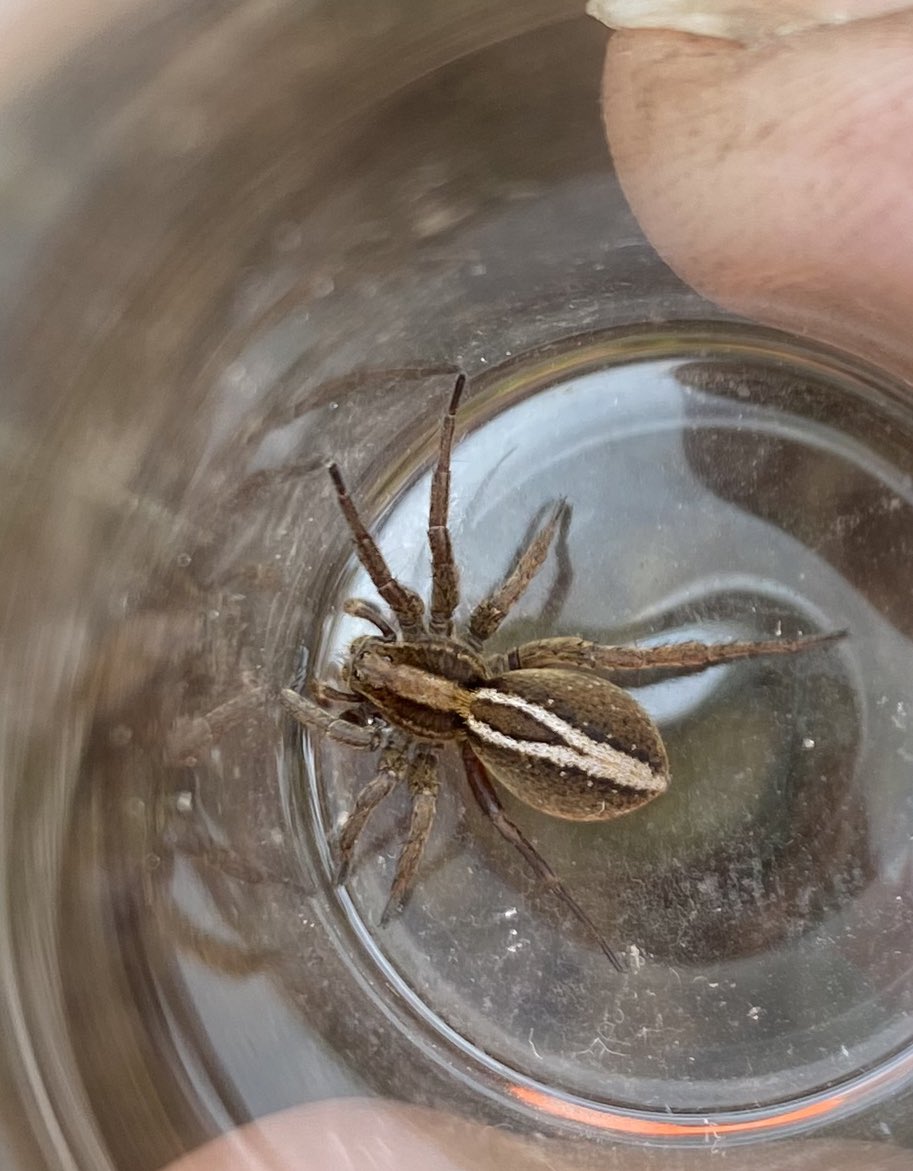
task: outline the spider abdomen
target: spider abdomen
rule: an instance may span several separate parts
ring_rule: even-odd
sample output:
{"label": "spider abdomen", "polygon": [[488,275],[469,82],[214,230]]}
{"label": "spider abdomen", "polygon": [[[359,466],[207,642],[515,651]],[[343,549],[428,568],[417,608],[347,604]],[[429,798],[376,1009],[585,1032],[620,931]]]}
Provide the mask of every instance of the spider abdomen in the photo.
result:
{"label": "spider abdomen", "polygon": [[639,807],[664,792],[668,785],[668,761],[660,733],[649,716],[630,694],[592,672],[545,668],[510,671],[475,688],[463,728],[473,752],[496,780],[525,803],[550,815],[575,820],[608,820]]}

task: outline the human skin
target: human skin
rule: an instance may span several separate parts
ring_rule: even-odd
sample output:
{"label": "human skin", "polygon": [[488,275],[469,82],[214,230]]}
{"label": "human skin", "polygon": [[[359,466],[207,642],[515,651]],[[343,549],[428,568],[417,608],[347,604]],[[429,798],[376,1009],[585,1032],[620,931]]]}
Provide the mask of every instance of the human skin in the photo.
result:
{"label": "human skin", "polygon": [[910,292],[913,282],[913,12],[836,27],[821,28],[752,46],[664,31],[621,31],[610,38],[604,74],[603,113],[609,146],[623,189],[643,229],[668,264],[699,292],[728,309],[767,324],[809,334],[883,360],[903,374],[910,374]]}

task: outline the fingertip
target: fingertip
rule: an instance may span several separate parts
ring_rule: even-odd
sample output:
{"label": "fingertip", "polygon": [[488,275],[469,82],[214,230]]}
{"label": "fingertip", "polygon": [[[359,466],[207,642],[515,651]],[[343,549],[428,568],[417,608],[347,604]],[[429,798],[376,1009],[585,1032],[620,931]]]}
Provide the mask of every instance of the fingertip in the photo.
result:
{"label": "fingertip", "polygon": [[913,105],[913,14],[909,13],[796,35],[755,48],[680,33],[653,31],[619,32],[610,37],[604,74],[603,117],[617,176],[645,233],[668,264],[695,289],[733,312],[840,343],[872,333],[907,343],[909,289],[913,278],[913,243],[908,228],[913,159],[908,144]]}

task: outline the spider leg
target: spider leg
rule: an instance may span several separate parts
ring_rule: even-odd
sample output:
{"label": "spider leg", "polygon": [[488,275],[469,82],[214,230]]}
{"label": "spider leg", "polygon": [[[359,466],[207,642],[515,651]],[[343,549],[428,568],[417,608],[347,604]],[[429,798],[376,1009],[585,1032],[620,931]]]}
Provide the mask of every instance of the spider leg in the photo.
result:
{"label": "spider leg", "polygon": [[379,548],[362,521],[349,493],[337,464],[331,463],[328,468],[341,508],[352,535],[358,558],[381,597],[386,601],[396,616],[404,635],[409,638],[423,633],[424,604],[418,594],[410,588],[402,586],[392,575]]}
{"label": "spider leg", "polygon": [[681,674],[698,672],[713,666],[741,659],[792,654],[812,650],[843,638],[849,632],[842,630],[795,638],[710,644],[693,641],[649,647],[635,647],[602,645],[574,637],[560,637],[532,641],[490,659],[489,665],[494,675],[516,669],[564,666],[596,670],[619,675],[655,669]]}
{"label": "spider leg", "polygon": [[416,874],[434,819],[438,788],[436,753],[429,749],[420,749],[409,766],[408,778],[413,800],[409,831],[397,861],[391,892],[380,919],[381,925],[385,925],[393,915],[401,911],[411,892]]}
{"label": "spider leg", "polygon": [[396,632],[394,628],[377,608],[369,602],[361,599],[348,599],[343,606],[344,612],[350,616],[364,620],[374,625],[381,633],[384,638],[391,641],[396,640]]}
{"label": "spider leg", "polygon": [[277,874],[271,873],[255,863],[244,859],[235,850],[202,838],[200,832],[183,834],[178,847],[179,853],[196,857],[203,863],[214,868],[227,877],[251,885],[272,884],[285,886],[290,884],[287,879]]}
{"label": "spider leg", "polygon": [[345,703],[357,705],[364,702],[363,697],[359,696],[352,692],[340,689],[315,679],[308,685],[314,700],[321,706],[336,703]]}
{"label": "spider leg", "polygon": [[244,978],[261,973],[277,960],[280,954],[277,950],[253,949],[249,946],[230,942],[201,927],[184,911],[172,904],[166,911],[168,928],[176,944],[212,970],[234,978]]}
{"label": "spider leg", "polygon": [[[248,425],[242,433],[242,442],[247,450],[256,448],[266,434],[272,433],[290,424],[315,408],[348,397],[357,391],[372,387],[376,390],[405,381],[422,381],[433,377],[456,374],[457,368],[452,364],[446,364],[379,369],[356,370],[335,378],[326,380],[315,387],[310,385],[310,361],[295,362],[283,377],[280,385],[291,393],[278,395],[275,407],[258,415],[255,423]],[[307,390],[302,393],[301,386],[307,384]]]}
{"label": "spider leg", "polygon": [[336,886],[344,885],[348,877],[354,848],[372,813],[394,790],[403,777],[403,770],[406,762],[401,747],[392,744],[381,756],[378,773],[359,793],[352,809],[344,821],[337,836],[336,847],[338,859],[334,880]]}
{"label": "spider leg", "polygon": [[267,692],[266,686],[259,685],[243,691],[231,699],[213,709],[204,716],[189,717],[185,716],[178,717],[166,734],[164,755],[167,765],[191,765],[196,763],[201,753],[207,751],[213,743],[231,727],[260,709]]}
{"label": "spider leg", "polygon": [[289,713],[304,727],[321,732],[330,738],[354,748],[374,750],[380,747],[386,729],[375,726],[371,727],[363,726],[325,709],[314,701],[286,687],[280,693],[280,701]]}
{"label": "spider leg", "polygon": [[457,377],[446,414],[441,427],[438,458],[431,485],[428,533],[432,564],[432,590],[429,629],[432,634],[450,636],[453,630],[453,614],[459,601],[459,579],[448,526],[451,456],[455,417],[466,381],[465,375],[460,373]]}
{"label": "spider leg", "polygon": [[568,546],[568,535],[572,513],[572,507],[569,503],[560,516],[557,535],[554,546],[556,571],[555,576],[540,613],[540,621],[553,627],[562,613],[574,581],[574,571]]}
{"label": "spider leg", "polygon": [[609,961],[617,971],[624,972],[625,968],[616,954],[605,940],[593,922],[566,889],[556,874],[516,825],[508,818],[483,766],[468,745],[464,745],[462,752],[465,769],[471,791],[480,808],[493,824],[502,837],[516,848],[546,888],[556,895],[561,901],[587,929]]}
{"label": "spider leg", "polygon": [[471,645],[477,648],[494,634],[511,609],[527,588],[541,567],[568,508],[567,502],[563,499],[556,502],[545,525],[533,538],[519,556],[513,568],[503,582],[475,607],[469,619],[467,638]]}

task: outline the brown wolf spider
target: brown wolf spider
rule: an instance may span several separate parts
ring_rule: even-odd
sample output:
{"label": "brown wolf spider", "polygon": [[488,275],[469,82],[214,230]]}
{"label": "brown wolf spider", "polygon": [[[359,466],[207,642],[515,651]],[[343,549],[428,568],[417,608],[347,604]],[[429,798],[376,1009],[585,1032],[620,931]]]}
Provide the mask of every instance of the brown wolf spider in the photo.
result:
{"label": "brown wolf spider", "polygon": [[[378,775],[362,789],[338,836],[337,885],[345,882],[357,840],[373,810],[401,783],[408,785],[412,798],[411,820],[381,922],[402,908],[411,890],[434,817],[438,785],[437,754],[446,741],[459,741],[470,792],[499,833],[520,852],[537,876],[585,926],[616,970],[624,971],[621,961],[545,860],[506,814],[489,777],[527,804],[556,817],[581,821],[608,820],[636,809],[664,792],[670,782],[666,751],[657,726],[630,694],[597,672],[623,677],[652,668],[689,673],[737,659],[796,653],[842,638],[844,631],[797,638],[721,644],[690,642],[644,648],[601,645],[571,636],[533,640],[499,655],[481,652],[543,564],[567,507],[559,500],[502,582],[472,610],[466,629],[455,632],[453,616],[459,601],[459,581],[448,526],[451,453],[456,413],[466,380],[459,374],[441,428],[438,457],[431,485],[428,533],[432,565],[432,585],[428,619],[420,596],[394,579],[378,547],[364,525],[335,462],[328,469],[360,562],[395,617],[390,620],[368,601],[348,600],[345,611],[374,625],[380,633],[354,639],[343,668],[346,691],[316,683],[312,699],[286,688],[281,701],[300,723],[354,748],[381,751]],[[333,707],[349,705],[338,715]]]}

